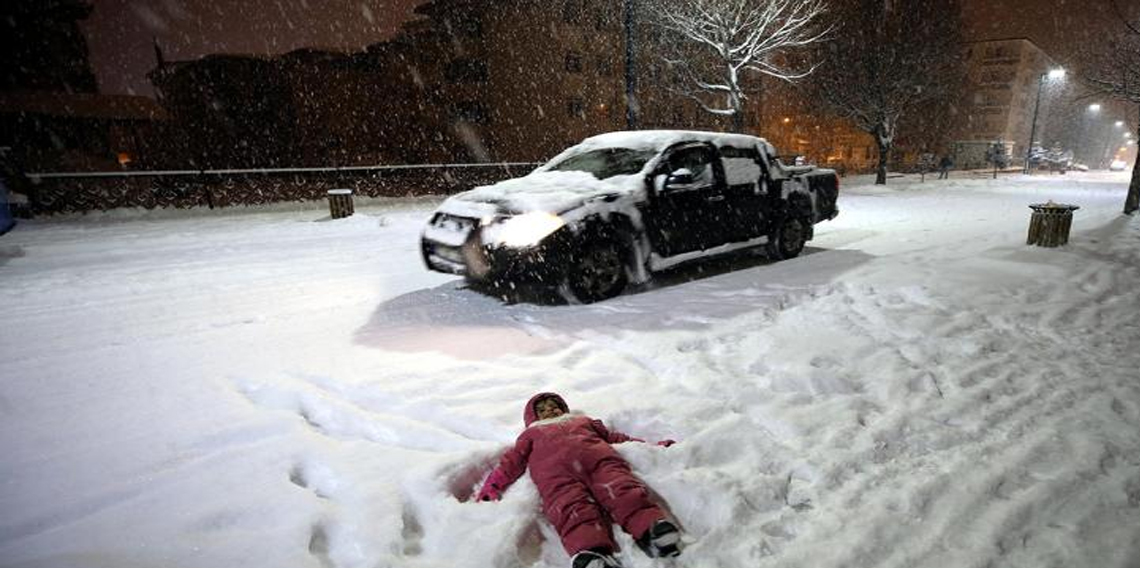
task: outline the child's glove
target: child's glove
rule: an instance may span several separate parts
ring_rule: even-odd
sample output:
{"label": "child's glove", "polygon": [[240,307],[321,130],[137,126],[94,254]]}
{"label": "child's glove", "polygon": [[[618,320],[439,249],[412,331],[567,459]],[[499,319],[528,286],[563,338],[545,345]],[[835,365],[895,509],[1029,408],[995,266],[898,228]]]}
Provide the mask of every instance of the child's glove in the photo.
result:
{"label": "child's glove", "polygon": [[488,477],[476,497],[478,501],[497,501],[501,499],[501,494],[509,484],[507,478],[499,469],[495,469]]}
{"label": "child's glove", "polygon": [[676,443],[674,440],[669,439],[665,439],[657,442],[656,445],[664,447],[668,447]]}
{"label": "child's glove", "polygon": [[501,498],[501,494],[499,490],[487,483],[477,494],[477,501],[499,501]]}

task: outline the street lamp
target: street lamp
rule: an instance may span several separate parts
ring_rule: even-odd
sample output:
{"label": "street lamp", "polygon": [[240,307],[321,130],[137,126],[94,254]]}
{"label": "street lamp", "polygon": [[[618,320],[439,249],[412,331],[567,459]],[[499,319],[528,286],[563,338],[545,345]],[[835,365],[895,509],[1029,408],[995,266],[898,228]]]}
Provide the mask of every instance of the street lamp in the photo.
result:
{"label": "street lamp", "polygon": [[1080,136],[1076,152],[1080,162],[1088,165],[1095,157],[1095,153],[1090,151],[1093,144],[1090,138],[1090,130],[1092,130],[1092,123],[1100,114],[1101,104],[1097,103],[1088,104],[1087,112],[1082,119],[1082,124]]}
{"label": "street lamp", "polygon": [[1117,121],[1115,121],[1114,125],[1116,128],[1120,128],[1124,126],[1124,122],[1119,120]]}
{"label": "street lamp", "polygon": [[1062,67],[1043,73],[1039,76],[1038,87],[1033,117],[1031,125],[1031,132],[1027,148],[1024,169],[1024,174],[1030,174],[1030,161],[1032,149],[1032,145],[1036,135],[1036,126],[1040,102],[1044,81],[1046,78],[1053,79],[1062,79],[1065,75],[1065,71]]}

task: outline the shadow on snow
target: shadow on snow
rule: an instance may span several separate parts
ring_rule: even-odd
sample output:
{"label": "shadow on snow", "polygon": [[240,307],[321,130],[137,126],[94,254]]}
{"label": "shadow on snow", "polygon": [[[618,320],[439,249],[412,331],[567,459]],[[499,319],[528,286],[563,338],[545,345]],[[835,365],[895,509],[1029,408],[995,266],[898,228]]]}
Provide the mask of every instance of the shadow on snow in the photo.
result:
{"label": "shadow on snow", "polygon": [[691,264],[653,275],[654,280],[613,299],[589,305],[568,305],[549,294],[531,289],[472,289],[462,279],[402,295],[379,304],[367,323],[355,332],[354,342],[368,347],[399,352],[439,352],[466,359],[487,359],[509,354],[533,354],[554,351],[581,339],[637,331],[701,329],[753,310],[793,305],[813,290],[833,284],[844,273],[868,261],[871,256],[856,250],[829,250],[808,247],[798,259],[774,262],[752,252]]}

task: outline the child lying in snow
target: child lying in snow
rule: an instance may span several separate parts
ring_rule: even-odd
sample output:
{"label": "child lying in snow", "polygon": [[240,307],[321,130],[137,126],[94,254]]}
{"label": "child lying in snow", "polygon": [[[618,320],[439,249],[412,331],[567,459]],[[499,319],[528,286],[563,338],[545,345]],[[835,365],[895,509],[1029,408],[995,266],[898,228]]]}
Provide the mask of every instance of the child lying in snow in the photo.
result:
{"label": "child lying in snow", "polygon": [[[636,539],[637,545],[651,557],[677,556],[680,552],[680,535],[676,526],[667,520],[663,511],[651,501],[645,485],[633,474],[629,465],[609,444],[630,441],[644,441],[606,428],[601,421],[578,413],[571,414],[563,398],[553,393],[540,393],[531,398],[523,412],[526,428],[484,483],[477,497],[479,501],[499,500],[502,493],[528,469],[542,499],[544,514],[556,529],[568,554],[572,556],[572,568],[621,568],[613,555],[618,549],[610,525],[615,522]],[[657,444],[667,446],[673,441],[665,440]]]}

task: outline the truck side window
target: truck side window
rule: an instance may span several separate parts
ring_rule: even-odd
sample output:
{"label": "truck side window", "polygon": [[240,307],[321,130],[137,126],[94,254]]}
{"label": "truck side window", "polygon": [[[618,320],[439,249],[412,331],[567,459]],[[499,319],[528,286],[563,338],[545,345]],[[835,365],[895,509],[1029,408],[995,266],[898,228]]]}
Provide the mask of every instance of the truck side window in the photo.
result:
{"label": "truck side window", "polygon": [[701,146],[681,149],[671,155],[669,159],[669,173],[682,169],[687,169],[691,172],[695,186],[713,185],[715,181],[712,165],[712,155],[708,148]]}

